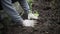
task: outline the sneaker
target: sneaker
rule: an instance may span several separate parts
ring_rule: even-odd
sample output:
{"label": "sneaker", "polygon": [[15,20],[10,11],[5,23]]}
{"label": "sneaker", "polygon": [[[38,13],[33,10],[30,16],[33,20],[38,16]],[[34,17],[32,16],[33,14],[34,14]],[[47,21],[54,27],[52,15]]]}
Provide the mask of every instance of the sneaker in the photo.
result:
{"label": "sneaker", "polygon": [[29,13],[28,15],[28,19],[38,19],[38,16],[33,15],[35,14]]}
{"label": "sneaker", "polygon": [[36,20],[24,20],[23,22],[23,26],[28,27],[35,27],[35,26],[37,22]]}

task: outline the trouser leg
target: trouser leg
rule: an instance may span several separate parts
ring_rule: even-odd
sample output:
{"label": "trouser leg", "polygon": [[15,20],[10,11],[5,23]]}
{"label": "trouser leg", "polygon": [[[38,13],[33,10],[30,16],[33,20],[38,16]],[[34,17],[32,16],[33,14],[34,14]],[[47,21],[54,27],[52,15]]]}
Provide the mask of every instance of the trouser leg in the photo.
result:
{"label": "trouser leg", "polygon": [[20,15],[19,17],[19,14],[14,7],[13,8],[12,1],[10,0],[1,0],[1,3],[3,4],[1,4],[6,13],[14,20],[12,21],[18,22],[20,22],[24,19],[22,19]]}
{"label": "trouser leg", "polygon": [[29,9],[30,9],[28,4],[26,0],[18,0],[20,4],[24,11],[24,13],[22,17],[24,18],[22,19],[28,19],[28,17]]}

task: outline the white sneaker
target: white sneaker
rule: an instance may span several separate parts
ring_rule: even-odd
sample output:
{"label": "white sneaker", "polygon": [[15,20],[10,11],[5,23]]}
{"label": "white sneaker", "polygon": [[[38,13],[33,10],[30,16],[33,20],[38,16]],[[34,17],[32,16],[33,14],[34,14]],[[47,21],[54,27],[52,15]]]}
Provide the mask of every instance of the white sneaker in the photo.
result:
{"label": "white sneaker", "polygon": [[34,27],[36,25],[37,21],[35,20],[24,20],[23,25],[23,26],[30,27]]}
{"label": "white sneaker", "polygon": [[33,15],[35,14],[30,13],[29,15],[28,13],[28,19],[38,19],[38,16]]}

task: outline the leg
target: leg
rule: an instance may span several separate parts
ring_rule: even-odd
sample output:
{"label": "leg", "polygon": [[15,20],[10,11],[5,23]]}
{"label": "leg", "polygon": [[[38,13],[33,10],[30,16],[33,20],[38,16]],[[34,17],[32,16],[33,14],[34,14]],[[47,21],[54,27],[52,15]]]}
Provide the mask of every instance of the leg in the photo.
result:
{"label": "leg", "polygon": [[22,16],[24,19],[28,19],[28,17],[29,9],[30,9],[28,4],[26,0],[18,0],[20,4],[24,10],[24,15]]}
{"label": "leg", "polygon": [[18,23],[18,22],[22,22],[23,18],[22,20],[21,16],[19,16],[19,14],[16,10],[12,5],[12,1],[10,0],[1,0],[2,6],[3,8],[6,12],[13,20],[14,21]]}

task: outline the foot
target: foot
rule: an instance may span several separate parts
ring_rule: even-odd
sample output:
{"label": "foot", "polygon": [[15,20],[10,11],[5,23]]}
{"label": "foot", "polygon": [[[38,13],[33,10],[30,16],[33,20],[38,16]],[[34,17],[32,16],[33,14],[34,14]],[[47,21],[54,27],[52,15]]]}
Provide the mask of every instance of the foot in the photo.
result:
{"label": "foot", "polygon": [[21,22],[16,23],[13,25],[18,27],[19,26],[24,27],[22,26],[29,27],[34,27],[36,25],[37,21],[35,20],[24,20]]}
{"label": "foot", "polygon": [[28,19],[38,19],[38,16],[35,16],[33,13],[29,13],[28,15]]}
{"label": "foot", "polygon": [[35,27],[35,26],[37,22],[36,20],[24,20],[23,22],[23,26],[28,27]]}

